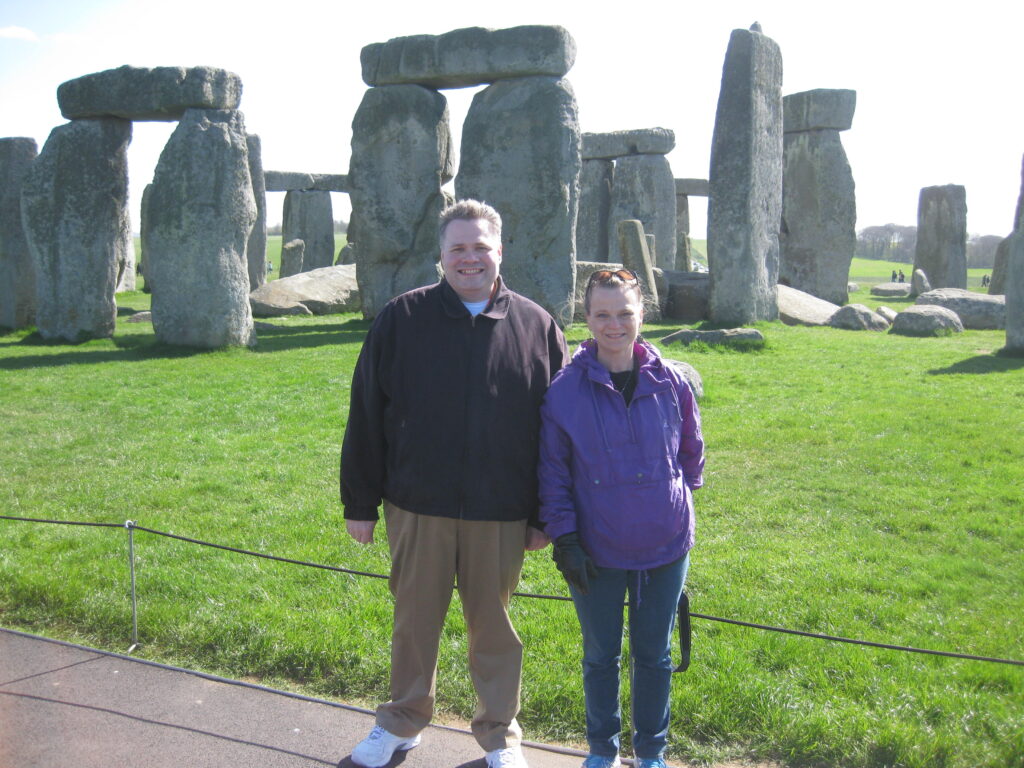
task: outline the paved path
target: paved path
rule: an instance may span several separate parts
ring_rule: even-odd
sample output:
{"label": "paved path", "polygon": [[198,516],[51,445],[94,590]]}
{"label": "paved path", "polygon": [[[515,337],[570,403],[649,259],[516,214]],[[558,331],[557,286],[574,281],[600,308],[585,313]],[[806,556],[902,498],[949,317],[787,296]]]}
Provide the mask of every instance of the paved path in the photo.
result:
{"label": "paved path", "polygon": [[[349,753],[373,726],[373,713],[323,700],[304,697],[0,628],[0,768],[235,768],[310,768],[321,766],[351,768]],[[433,726],[424,731],[422,745],[406,753],[398,753],[390,765],[408,768],[485,768],[481,750],[468,732]],[[523,749],[531,768],[579,768],[582,753],[529,744]]]}

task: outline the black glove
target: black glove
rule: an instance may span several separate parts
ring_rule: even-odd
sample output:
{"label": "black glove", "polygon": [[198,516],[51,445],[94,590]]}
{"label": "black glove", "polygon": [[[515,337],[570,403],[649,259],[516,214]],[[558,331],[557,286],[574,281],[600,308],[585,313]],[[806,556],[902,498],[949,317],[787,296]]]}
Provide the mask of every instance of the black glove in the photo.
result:
{"label": "black glove", "polygon": [[553,559],[558,569],[569,584],[582,594],[587,594],[589,590],[589,580],[597,576],[597,572],[592,560],[580,544],[578,532],[571,532],[558,537],[553,543]]}

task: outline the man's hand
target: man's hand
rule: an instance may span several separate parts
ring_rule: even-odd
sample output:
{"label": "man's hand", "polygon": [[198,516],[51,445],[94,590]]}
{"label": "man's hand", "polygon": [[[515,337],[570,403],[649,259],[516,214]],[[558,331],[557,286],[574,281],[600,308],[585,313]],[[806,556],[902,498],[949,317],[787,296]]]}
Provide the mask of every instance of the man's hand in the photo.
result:
{"label": "man's hand", "polygon": [[545,548],[550,542],[550,538],[542,531],[531,526],[527,526],[526,531],[526,536],[525,547],[526,551],[533,551]]}
{"label": "man's hand", "polygon": [[373,534],[377,521],[346,520],[346,529],[349,535],[358,542],[362,544],[370,544],[373,540]]}

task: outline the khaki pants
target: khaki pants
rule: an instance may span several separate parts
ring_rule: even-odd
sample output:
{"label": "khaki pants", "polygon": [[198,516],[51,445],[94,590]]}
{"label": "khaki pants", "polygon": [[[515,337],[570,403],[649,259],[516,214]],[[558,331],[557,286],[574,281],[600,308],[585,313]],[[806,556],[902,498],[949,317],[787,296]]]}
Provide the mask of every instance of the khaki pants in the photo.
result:
{"label": "khaki pants", "polygon": [[409,737],[427,727],[432,717],[435,698],[436,671],[440,636],[456,579],[468,632],[469,671],[479,700],[472,723],[473,735],[486,752],[520,743],[521,732],[515,718],[519,709],[522,660],[522,644],[511,623],[507,610],[510,597],[518,582],[524,557],[526,522],[469,521],[410,513],[385,501],[385,517],[392,564],[389,585],[395,600],[392,642],[391,700],[377,708],[377,724],[398,736]]}

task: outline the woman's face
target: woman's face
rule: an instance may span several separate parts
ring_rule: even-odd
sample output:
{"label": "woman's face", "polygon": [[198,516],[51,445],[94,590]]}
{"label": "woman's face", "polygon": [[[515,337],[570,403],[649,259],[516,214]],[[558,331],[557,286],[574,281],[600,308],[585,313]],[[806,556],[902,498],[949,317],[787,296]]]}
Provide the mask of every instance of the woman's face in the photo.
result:
{"label": "woman's face", "polygon": [[639,333],[643,317],[643,308],[635,285],[595,285],[591,291],[589,312],[587,314],[587,324],[597,344],[599,352],[609,355],[621,354],[632,350],[632,346]]}

